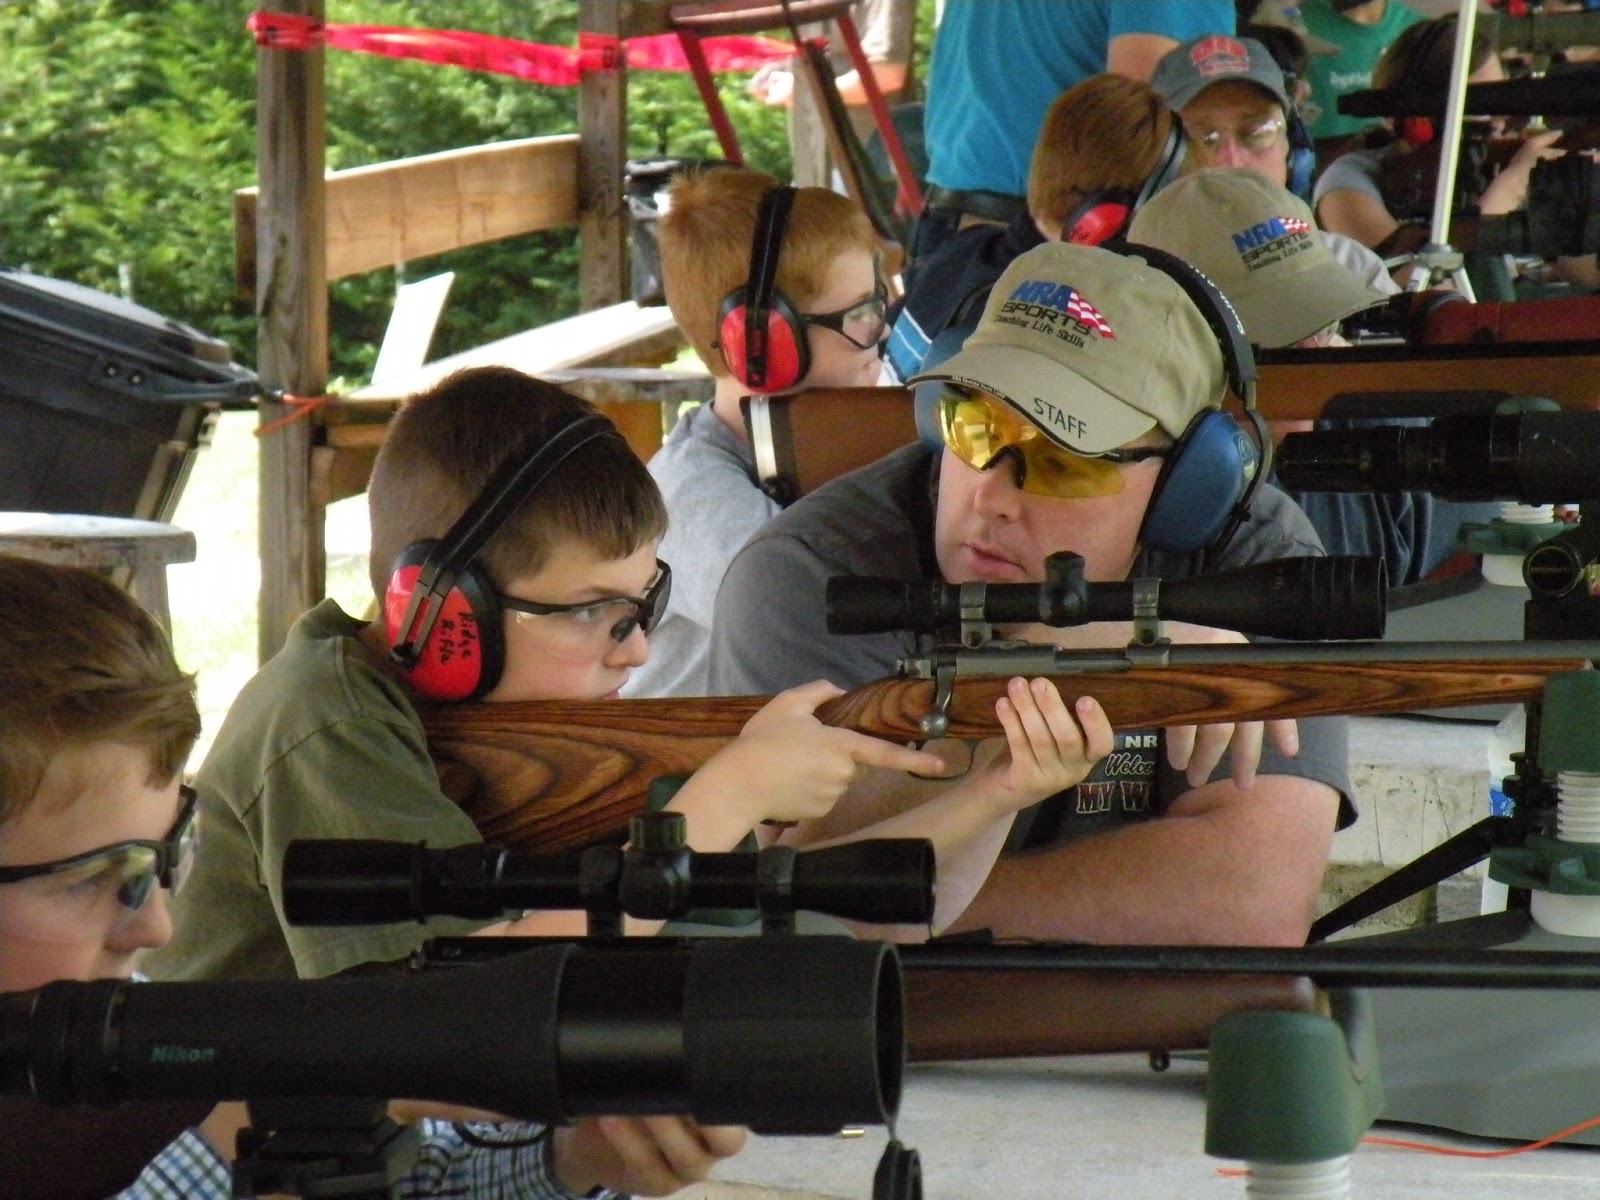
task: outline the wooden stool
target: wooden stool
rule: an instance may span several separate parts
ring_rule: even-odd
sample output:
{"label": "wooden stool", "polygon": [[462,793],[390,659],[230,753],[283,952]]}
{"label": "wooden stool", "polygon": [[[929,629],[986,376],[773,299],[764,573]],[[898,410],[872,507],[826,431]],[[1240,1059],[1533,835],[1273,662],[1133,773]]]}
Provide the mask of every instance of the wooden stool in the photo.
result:
{"label": "wooden stool", "polygon": [[170,617],[165,569],[168,564],[195,561],[196,543],[193,533],[169,524],[137,519],[91,515],[17,512],[0,512],[0,552],[57,564],[85,568],[107,573],[156,618],[170,635]]}

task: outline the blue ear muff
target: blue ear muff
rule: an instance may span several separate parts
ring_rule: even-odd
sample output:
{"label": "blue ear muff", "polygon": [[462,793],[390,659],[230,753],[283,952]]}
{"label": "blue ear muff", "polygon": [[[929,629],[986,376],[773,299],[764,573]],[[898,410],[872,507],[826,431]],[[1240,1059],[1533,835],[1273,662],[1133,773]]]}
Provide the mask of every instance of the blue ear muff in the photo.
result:
{"label": "blue ear muff", "polygon": [[1308,147],[1297,147],[1291,149],[1288,160],[1288,190],[1309,204],[1311,199],[1316,160],[1315,151]]}
{"label": "blue ear muff", "polygon": [[1289,142],[1290,148],[1287,161],[1287,189],[1307,204],[1311,203],[1316,161],[1316,152],[1307,127],[1302,117],[1296,112],[1289,119]]}
{"label": "blue ear muff", "polygon": [[1245,430],[1227,413],[1213,409],[1197,416],[1167,457],[1152,494],[1139,537],[1145,549],[1180,554],[1194,553],[1213,545],[1226,530],[1259,467],[1259,450]]}

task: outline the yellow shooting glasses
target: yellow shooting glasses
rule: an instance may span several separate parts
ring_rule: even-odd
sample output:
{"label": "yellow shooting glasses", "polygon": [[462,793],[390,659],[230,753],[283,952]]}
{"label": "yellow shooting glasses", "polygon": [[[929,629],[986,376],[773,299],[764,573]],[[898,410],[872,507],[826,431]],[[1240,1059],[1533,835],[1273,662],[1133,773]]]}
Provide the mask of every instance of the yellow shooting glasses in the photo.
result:
{"label": "yellow shooting glasses", "polygon": [[1119,494],[1124,487],[1122,465],[1166,456],[1167,448],[1147,447],[1110,451],[1090,457],[1063,449],[1007,403],[988,392],[945,383],[940,399],[940,424],[944,444],[961,460],[978,471],[987,471],[1009,453],[1021,475],[1018,486],[1027,494],[1058,498],[1088,498]]}

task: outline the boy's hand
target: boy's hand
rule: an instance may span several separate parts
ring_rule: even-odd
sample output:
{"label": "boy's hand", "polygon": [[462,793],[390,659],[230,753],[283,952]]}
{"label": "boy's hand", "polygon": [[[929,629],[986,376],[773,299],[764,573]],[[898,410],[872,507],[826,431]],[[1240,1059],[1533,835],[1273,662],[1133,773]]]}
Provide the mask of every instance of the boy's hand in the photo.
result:
{"label": "boy's hand", "polygon": [[553,1169],[564,1187],[580,1195],[602,1185],[614,1191],[649,1196],[665,1196],[706,1178],[717,1162],[738,1152],[744,1146],[748,1132],[741,1127],[702,1126],[692,1118],[671,1116],[627,1117],[610,1116],[585,1119],[553,1131],[552,1149]]}
{"label": "boy's hand", "polygon": [[946,775],[946,763],[936,754],[907,747],[850,730],[826,726],[813,715],[820,704],[845,692],[827,681],[817,681],[782,692],[747,721],[740,736],[703,767],[734,775],[755,805],[754,821],[796,822],[824,816],[855,779],[859,766],[870,766],[934,777]]}
{"label": "boy's hand", "polygon": [[793,102],[795,77],[791,68],[785,63],[768,63],[758,68],[746,86],[746,92],[763,103],[775,107],[789,107]]}
{"label": "boy's hand", "polygon": [[1006,734],[1006,751],[983,768],[975,781],[985,797],[994,801],[1002,814],[1015,812],[1082,781],[1095,762],[1109,754],[1114,745],[1113,732],[1103,709],[1092,697],[1082,696],[1069,709],[1052,680],[1012,678],[1007,685],[1007,694],[996,701],[996,714]]}

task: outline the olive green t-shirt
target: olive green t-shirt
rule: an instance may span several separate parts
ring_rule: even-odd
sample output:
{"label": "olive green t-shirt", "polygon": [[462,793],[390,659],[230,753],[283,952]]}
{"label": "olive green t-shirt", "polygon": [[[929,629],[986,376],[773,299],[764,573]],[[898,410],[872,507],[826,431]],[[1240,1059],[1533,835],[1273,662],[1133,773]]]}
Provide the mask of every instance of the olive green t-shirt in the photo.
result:
{"label": "olive green t-shirt", "polygon": [[441,848],[482,841],[472,822],[440,789],[419,718],[402,686],[373,662],[357,637],[362,625],[329,600],[296,622],[283,649],[245,685],[228,714],[194,783],[200,797],[200,842],[191,876],[171,901],[175,936],[166,946],[143,955],[139,966],[154,979],[250,979],[328,976],[362,964],[403,959],[426,938],[465,933],[483,923],[449,919],[360,927],[292,927],[283,920],[281,865],[286,847],[292,839],[360,838],[395,840]]}

